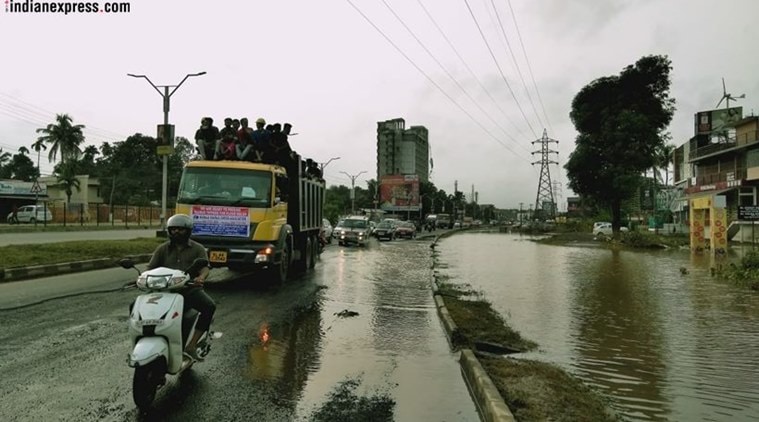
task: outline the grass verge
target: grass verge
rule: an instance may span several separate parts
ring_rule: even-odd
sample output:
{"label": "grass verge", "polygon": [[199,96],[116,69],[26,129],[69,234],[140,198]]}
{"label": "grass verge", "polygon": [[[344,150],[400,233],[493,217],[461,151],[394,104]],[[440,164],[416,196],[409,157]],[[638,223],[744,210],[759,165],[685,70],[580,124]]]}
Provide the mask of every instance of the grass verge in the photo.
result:
{"label": "grass verge", "polygon": [[579,380],[571,376],[556,366],[542,362],[499,357],[490,357],[479,355],[478,359],[495,384],[515,418],[520,421],[616,421],[621,419],[612,413],[602,397]]}
{"label": "grass verge", "polygon": [[159,238],[139,238],[128,240],[71,241],[66,242],[22,245],[12,245],[0,247],[0,256],[2,256],[2,268],[10,268],[63,263],[102,258],[119,258],[129,255],[152,253],[156,247],[166,239]]}
{"label": "grass verge", "polygon": [[[483,353],[477,353],[478,358],[516,419],[520,421],[618,421],[622,419],[611,411],[604,397],[556,365],[542,362]],[[447,309],[457,328],[451,340],[455,348],[470,348],[476,351],[481,343],[494,343],[513,350],[526,351],[536,348],[536,343],[522,337],[519,332],[508,326],[504,318],[493,309],[491,304],[467,286],[459,285],[445,281],[446,277],[438,275],[438,292],[443,298]]]}

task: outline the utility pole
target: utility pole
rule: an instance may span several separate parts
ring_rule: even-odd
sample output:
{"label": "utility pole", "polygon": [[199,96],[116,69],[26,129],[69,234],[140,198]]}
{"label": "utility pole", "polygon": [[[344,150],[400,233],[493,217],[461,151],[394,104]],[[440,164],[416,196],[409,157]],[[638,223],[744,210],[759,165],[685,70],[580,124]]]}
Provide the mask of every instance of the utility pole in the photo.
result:
{"label": "utility pole", "polygon": [[[173,138],[174,134],[169,129],[170,98],[185,81],[190,77],[203,75],[207,73],[204,71],[198,73],[188,74],[176,85],[161,85],[157,86],[145,75],[127,74],[128,76],[138,78],[143,78],[163,97],[164,128],[166,136]],[[162,187],[162,209],[160,217],[161,223],[161,231],[157,234],[161,237],[166,237],[166,223],[167,187],[168,183],[167,180],[168,154],[163,154]],[[173,139],[169,139],[170,145],[173,145]],[[168,89],[174,87],[173,91]],[[159,88],[164,88],[162,92]]]}
{"label": "utility pole", "polygon": [[[535,204],[535,211],[542,210],[543,218],[547,217],[551,219],[555,218],[555,214],[556,204],[553,193],[553,188],[551,180],[549,168],[550,164],[558,164],[558,162],[549,159],[549,154],[557,154],[559,152],[549,149],[548,144],[553,143],[558,144],[558,141],[548,138],[546,129],[544,129],[543,136],[540,140],[532,141],[532,144],[540,143],[541,147],[539,151],[533,151],[532,154],[541,154],[541,160],[531,163],[532,165],[541,164],[539,184]],[[542,207],[545,202],[550,203],[550,209],[546,210]]]}
{"label": "utility pole", "polygon": [[351,214],[355,214],[355,181],[357,177],[364,173],[366,173],[366,171],[362,171],[355,175],[351,175],[346,172],[342,171],[340,172],[348,176],[351,180],[351,201],[352,205]]}

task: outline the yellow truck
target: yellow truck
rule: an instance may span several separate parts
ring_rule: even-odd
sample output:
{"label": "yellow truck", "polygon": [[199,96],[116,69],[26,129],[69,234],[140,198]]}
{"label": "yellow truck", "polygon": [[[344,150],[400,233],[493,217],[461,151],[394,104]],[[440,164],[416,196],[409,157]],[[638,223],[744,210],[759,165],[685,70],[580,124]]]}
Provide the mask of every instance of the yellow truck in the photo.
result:
{"label": "yellow truck", "polygon": [[176,212],[191,216],[194,224],[191,238],[206,247],[212,267],[229,267],[233,271],[261,270],[272,276],[276,282],[283,283],[293,269],[306,270],[314,267],[319,255],[319,235],[322,224],[325,184],[323,179],[306,174],[306,165],[296,154],[294,160],[285,167],[281,165],[228,160],[215,161],[207,160],[191,161],[184,167],[177,198]]}

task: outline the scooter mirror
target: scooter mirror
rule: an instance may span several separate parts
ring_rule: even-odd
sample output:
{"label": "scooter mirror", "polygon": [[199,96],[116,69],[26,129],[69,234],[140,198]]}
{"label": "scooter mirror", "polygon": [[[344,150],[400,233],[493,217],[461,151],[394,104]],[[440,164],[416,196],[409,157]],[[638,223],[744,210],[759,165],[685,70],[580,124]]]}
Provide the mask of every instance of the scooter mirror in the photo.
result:
{"label": "scooter mirror", "polygon": [[129,258],[126,258],[119,260],[118,263],[121,267],[127,269],[132,268],[136,265],[135,264],[133,260]]}

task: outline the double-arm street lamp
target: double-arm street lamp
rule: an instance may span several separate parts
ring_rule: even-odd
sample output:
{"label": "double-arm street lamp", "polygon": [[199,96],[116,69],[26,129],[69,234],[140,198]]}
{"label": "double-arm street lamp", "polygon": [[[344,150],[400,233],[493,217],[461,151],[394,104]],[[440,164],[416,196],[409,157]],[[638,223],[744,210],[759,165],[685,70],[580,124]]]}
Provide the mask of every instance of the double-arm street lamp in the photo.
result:
{"label": "double-arm street lamp", "polygon": [[334,158],[330,158],[327,162],[321,163],[319,163],[320,169],[322,173],[322,177],[324,174],[324,168],[331,162],[335,160],[338,160],[342,157],[332,157]]}
{"label": "double-arm street lamp", "polygon": [[[143,78],[163,97],[164,126],[164,130],[168,131],[170,103],[170,98],[185,81],[190,77],[203,75],[207,73],[204,70],[203,72],[188,74],[176,85],[156,85],[145,75],[139,75],[128,73],[128,77]],[[160,218],[161,222],[161,231],[158,235],[166,236],[166,217],[167,213],[166,209],[167,197],[167,179],[168,155],[163,154],[162,189],[162,209]],[[170,131],[164,133],[170,133],[172,137],[174,135]]]}
{"label": "double-arm street lamp", "polygon": [[352,206],[351,215],[355,214],[355,181],[357,177],[364,173],[366,173],[366,171],[362,171],[355,175],[351,175],[346,172],[342,171],[340,172],[348,176],[351,180],[351,198]]}

